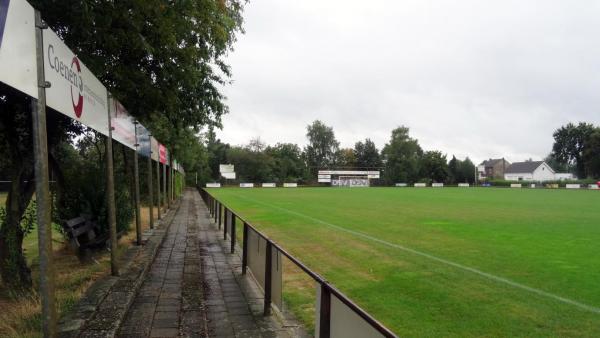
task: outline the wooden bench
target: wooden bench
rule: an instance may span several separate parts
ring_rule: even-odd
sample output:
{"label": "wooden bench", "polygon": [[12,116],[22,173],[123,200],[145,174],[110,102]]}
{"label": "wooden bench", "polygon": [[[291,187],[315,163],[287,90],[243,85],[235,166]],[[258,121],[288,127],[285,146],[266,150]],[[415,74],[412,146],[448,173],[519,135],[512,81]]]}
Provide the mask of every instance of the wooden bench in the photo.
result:
{"label": "wooden bench", "polygon": [[97,224],[92,221],[92,217],[88,215],[83,214],[78,217],[69,220],[64,223],[63,227],[72,248],[77,249],[85,249],[96,242]]}

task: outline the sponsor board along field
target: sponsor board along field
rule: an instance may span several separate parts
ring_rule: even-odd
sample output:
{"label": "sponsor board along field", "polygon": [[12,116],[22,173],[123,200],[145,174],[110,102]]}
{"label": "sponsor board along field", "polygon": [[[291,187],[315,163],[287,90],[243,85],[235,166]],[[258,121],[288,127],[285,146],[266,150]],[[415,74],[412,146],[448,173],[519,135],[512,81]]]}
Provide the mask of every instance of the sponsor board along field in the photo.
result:
{"label": "sponsor board along field", "polygon": [[[600,193],[593,191],[475,188],[467,189],[355,188],[247,189],[227,188],[208,191],[335,285],[381,322],[401,336],[600,336]],[[300,278],[288,272],[284,263],[284,298],[287,305],[310,327],[315,294],[312,285],[299,282]]]}

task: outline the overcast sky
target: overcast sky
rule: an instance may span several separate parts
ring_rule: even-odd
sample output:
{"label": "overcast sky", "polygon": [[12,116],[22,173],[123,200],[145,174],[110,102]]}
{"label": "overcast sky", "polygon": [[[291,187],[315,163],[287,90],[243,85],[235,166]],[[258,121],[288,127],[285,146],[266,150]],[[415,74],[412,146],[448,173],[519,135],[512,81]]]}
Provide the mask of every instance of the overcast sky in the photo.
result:
{"label": "overcast sky", "polygon": [[553,130],[568,122],[586,121],[600,124],[600,1],[508,0],[368,0],[252,0],[244,11],[246,35],[241,35],[228,59],[233,69],[233,83],[225,89],[231,111],[223,120],[225,128],[218,133],[221,140],[234,144],[246,144],[250,138],[259,137],[266,143],[291,142],[306,145],[306,125],[318,118],[333,127],[337,138],[343,147],[352,147],[356,141],[370,137],[380,149],[389,139],[391,130],[400,125],[408,126],[425,150],[440,150],[450,156],[470,157],[476,161],[491,157],[505,157],[511,161],[542,158],[551,150]]}

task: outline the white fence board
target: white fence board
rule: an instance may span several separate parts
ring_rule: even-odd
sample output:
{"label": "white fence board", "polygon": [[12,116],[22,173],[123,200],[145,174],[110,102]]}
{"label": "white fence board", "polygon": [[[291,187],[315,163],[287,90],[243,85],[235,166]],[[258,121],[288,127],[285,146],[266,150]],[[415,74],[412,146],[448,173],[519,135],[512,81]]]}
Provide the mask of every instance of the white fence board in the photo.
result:
{"label": "white fence board", "polygon": [[283,186],[285,188],[297,188],[298,186],[298,184],[296,183],[284,183]]}
{"label": "white fence board", "polygon": [[426,187],[426,183],[415,183],[414,186],[415,187],[419,188]]}
{"label": "white fence board", "polygon": [[439,188],[444,187],[444,184],[442,183],[432,183],[432,185],[431,186],[435,188]]}
{"label": "white fence board", "polygon": [[221,188],[221,184],[219,183],[206,183],[206,187],[209,188]]}
{"label": "white fence board", "polygon": [[522,184],[514,183],[509,186],[512,188],[522,188]]}
{"label": "white fence board", "polygon": [[240,183],[240,188],[253,188],[254,186],[254,184],[252,183]]}
{"label": "white fence board", "polygon": [[459,182],[458,187],[470,187],[470,184],[468,183],[460,183]]}
{"label": "white fence board", "polygon": [[566,184],[566,188],[569,189],[580,189],[581,187],[581,185],[579,184]]}
{"label": "white fence board", "polygon": [[262,183],[262,187],[265,188],[274,188],[276,187],[276,183]]}

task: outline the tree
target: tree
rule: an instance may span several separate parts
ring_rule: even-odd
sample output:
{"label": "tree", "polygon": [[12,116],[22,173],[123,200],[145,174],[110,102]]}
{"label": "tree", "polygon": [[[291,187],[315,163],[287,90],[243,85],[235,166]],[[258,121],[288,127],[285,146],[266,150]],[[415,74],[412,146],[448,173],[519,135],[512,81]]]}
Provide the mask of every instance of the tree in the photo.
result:
{"label": "tree", "polygon": [[354,151],[356,159],[356,167],[361,168],[378,168],[382,166],[381,157],[378,150],[373,141],[367,138],[364,142],[359,141],[355,144]]}
{"label": "tree", "polygon": [[349,148],[341,148],[343,149],[339,149],[336,153],[336,157],[335,164],[337,167],[351,169],[355,168],[357,160],[353,149]]}
{"label": "tree", "polygon": [[473,162],[468,158],[470,157],[466,157],[465,160],[459,162],[459,172],[458,170],[459,175],[456,177],[457,183],[467,183],[474,184],[475,182],[475,166]]}
{"label": "tree", "polygon": [[274,146],[267,147],[265,151],[273,160],[273,166],[272,170],[277,181],[281,183],[286,182],[298,182],[304,178],[307,169],[303,160],[302,159],[302,151],[298,145],[290,143],[279,143]]}
{"label": "tree", "polygon": [[272,182],[275,177],[272,170],[274,165],[273,160],[269,155],[264,152],[255,150],[255,144],[250,144],[244,147],[232,147],[227,150],[227,162],[235,166],[236,175],[240,181],[259,183]]}
{"label": "tree", "polygon": [[[215,1],[204,0],[167,2],[156,0],[136,1],[138,0],[82,2],[31,0],[31,4],[42,12],[45,20],[87,66],[128,109],[130,113],[152,131],[154,136],[169,147],[176,158],[185,146],[187,127],[198,131],[204,124],[220,126],[220,118],[227,110],[220,88],[230,75],[230,70],[223,58],[232,47],[237,33],[241,32],[243,0]],[[11,154],[5,160],[11,162],[12,186],[7,197],[7,216],[0,226],[0,273],[6,284],[27,287],[31,286],[31,278],[21,248],[23,233],[18,228],[21,217],[32,196],[32,161],[30,105],[22,94],[3,88],[2,93],[7,94],[0,99],[2,114],[1,131],[11,131],[8,144],[2,141],[0,152]],[[69,137],[73,123],[60,117],[49,118],[47,129],[50,168],[59,175],[60,169],[51,156],[61,138]],[[19,148],[12,146],[21,140]]]}
{"label": "tree", "polygon": [[600,178],[600,128],[596,128],[596,130],[592,133],[587,141],[587,144],[583,152],[584,165],[586,170],[587,177]]}
{"label": "tree", "polygon": [[553,147],[552,155],[559,163],[567,165],[575,165],[575,174],[580,178],[584,178],[586,175],[584,153],[592,134],[597,129],[591,124],[581,122],[577,125],[570,123],[556,130],[553,135],[555,141]]}
{"label": "tree", "polygon": [[391,138],[388,144],[386,144],[382,152],[385,164],[385,179],[388,184],[392,184],[400,182],[407,183],[413,183],[419,179],[419,162],[423,152],[417,140],[410,138],[409,133],[409,128],[402,126],[392,130]]}
{"label": "tree", "polygon": [[461,178],[460,168],[461,162],[453,155],[452,159],[449,161],[448,166],[448,182],[452,184],[463,182],[459,179]]}
{"label": "tree", "polygon": [[445,182],[448,178],[448,166],[446,156],[439,151],[426,151],[421,158],[420,173],[421,177],[431,181],[440,183]]}
{"label": "tree", "polygon": [[307,136],[309,143],[305,148],[305,152],[308,166],[311,177],[315,177],[317,171],[321,168],[326,168],[332,166],[335,162],[335,157],[340,144],[336,139],[332,127],[325,126],[320,120],[315,120],[312,124],[307,126]]}
{"label": "tree", "polygon": [[[5,215],[0,224],[0,275],[4,283],[14,289],[27,289],[32,286],[31,273],[27,265],[24,253],[22,249],[22,243],[26,232],[21,226],[21,220],[32,198],[35,188],[33,162],[32,125],[30,107],[30,100],[21,93],[3,84],[0,84],[0,127],[0,156],[4,169],[8,174],[11,181],[5,205]],[[54,174],[60,176],[59,167],[55,155],[57,146],[68,140],[76,133],[80,132],[81,128],[73,124],[71,120],[61,115],[49,110],[47,121],[48,153],[49,165]]]}

